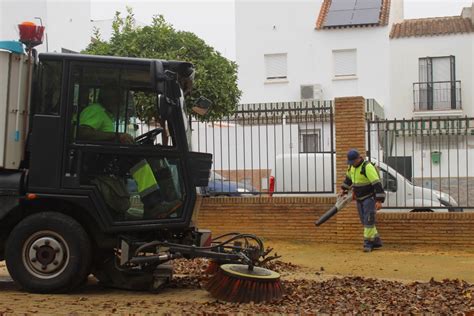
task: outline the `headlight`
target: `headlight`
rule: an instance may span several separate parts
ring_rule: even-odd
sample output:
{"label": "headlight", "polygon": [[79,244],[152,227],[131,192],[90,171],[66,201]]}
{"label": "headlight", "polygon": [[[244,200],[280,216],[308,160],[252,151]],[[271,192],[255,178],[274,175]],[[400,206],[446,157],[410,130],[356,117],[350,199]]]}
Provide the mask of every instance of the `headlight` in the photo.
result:
{"label": "headlight", "polygon": [[244,193],[250,192],[250,191],[244,188],[237,188],[237,192]]}

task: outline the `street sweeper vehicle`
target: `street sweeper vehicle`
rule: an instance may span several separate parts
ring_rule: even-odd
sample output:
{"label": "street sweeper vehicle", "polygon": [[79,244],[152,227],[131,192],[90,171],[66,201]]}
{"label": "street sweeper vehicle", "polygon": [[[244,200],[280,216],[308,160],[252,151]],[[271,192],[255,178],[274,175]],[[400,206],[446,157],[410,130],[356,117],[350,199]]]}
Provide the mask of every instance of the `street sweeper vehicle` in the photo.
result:
{"label": "street sweeper vehicle", "polygon": [[[251,234],[232,233],[212,239],[210,231],[196,228],[197,206],[196,187],[207,186],[212,162],[212,154],[191,152],[189,120],[183,96],[190,92],[194,76],[193,64],[187,62],[74,54],[44,53],[37,55],[32,47],[39,42],[38,27],[30,24],[30,30],[24,26],[22,42],[0,42],[0,117],[2,129],[0,135],[0,260],[5,260],[10,275],[21,288],[34,293],[65,293],[81,287],[91,273],[104,285],[121,289],[151,290],[163,287],[172,277],[172,260],[178,258],[210,258],[215,270],[206,287],[216,297],[228,301],[245,302],[273,301],[283,296],[278,274],[261,266],[272,258],[260,238]],[[151,104],[156,114],[157,127],[137,128],[139,113],[144,104]],[[200,96],[192,110],[203,115],[209,108],[210,101]]]}

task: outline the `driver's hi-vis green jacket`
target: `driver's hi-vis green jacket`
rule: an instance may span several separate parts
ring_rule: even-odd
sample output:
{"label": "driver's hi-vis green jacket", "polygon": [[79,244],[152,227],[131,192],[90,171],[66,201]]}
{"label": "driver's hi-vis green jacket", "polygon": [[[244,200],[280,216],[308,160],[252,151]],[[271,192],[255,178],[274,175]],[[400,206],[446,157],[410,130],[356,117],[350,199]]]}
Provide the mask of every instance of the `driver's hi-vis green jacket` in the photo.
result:
{"label": "driver's hi-vis green jacket", "polygon": [[103,106],[98,103],[92,103],[82,110],[80,115],[79,124],[83,126],[88,126],[98,131],[105,132],[115,132],[114,126],[114,122],[112,116]]}

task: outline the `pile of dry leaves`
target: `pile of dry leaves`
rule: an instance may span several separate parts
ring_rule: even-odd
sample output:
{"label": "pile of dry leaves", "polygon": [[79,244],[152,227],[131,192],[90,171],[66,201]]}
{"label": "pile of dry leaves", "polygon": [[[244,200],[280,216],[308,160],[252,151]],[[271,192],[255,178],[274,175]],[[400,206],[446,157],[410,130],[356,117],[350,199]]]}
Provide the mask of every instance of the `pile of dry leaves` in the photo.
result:
{"label": "pile of dry leaves", "polygon": [[306,280],[299,280],[283,282],[286,292],[282,300],[278,302],[263,304],[239,304],[216,301],[202,304],[179,303],[182,312],[187,313],[294,313],[300,314],[315,313],[400,313],[404,314],[411,313],[427,313],[452,314],[470,311],[474,313],[474,286],[462,281],[456,280],[431,281],[427,283],[412,283],[407,285],[399,282],[388,281],[355,277],[347,277],[343,278],[336,278],[322,282]]}
{"label": "pile of dry leaves", "polygon": [[[392,281],[354,277],[346,277],[342,278],[334,278],[323,282],[303,279],[291,281],[281,281],[286,291],[282,301],[264,304],[239,304],[216,301],[203,304],[184,302],[178,303],[182,312],[187,313],[326,313],[372,313],[376,312],[403,313],[433,313],[450,314],[463,312],[474,311],[474,285],[458,280],[431,281],[426,283],[417,282],[409,284]],[[182,288],[200,288],[204,279],[198,276],[207,265],[207,260],[198,259],[191,261],[176,262],[175,268],[184,276],[174,280],[172,286]],[[274,260],[267,268],[280,272],[290,272],[298,270],[299,266]]]}

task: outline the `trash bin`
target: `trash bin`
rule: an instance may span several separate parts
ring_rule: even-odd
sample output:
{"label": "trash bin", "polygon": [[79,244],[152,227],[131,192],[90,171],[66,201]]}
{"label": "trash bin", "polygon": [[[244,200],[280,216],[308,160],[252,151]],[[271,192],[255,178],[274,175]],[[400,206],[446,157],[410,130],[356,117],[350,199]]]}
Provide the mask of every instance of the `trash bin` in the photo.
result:
{"label": "trash bin", "polygon": [[433,151],[431,154],[431,159],[433,164],[439,164],[440,162],[441,152],[437,151]]}

